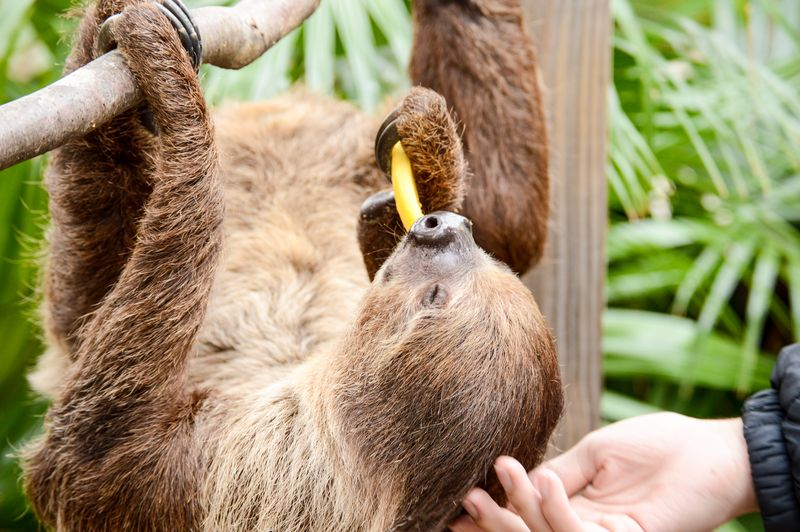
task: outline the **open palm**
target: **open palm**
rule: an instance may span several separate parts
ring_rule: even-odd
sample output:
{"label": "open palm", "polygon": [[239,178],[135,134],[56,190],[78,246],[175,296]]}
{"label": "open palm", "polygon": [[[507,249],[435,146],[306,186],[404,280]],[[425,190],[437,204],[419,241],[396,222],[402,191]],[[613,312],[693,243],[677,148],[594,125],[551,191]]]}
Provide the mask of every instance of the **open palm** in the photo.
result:
{"label": "open palm", "polygon": [[509,497],[509,509],[500,508],[483,490],[472,490],[465,501],[465,506],[474,519],[463,518],[453,523],[453,530],[515,531],[644,530],[648,531],[685,530],[709,530],[735,516],[756,508],[750,476],[748,458],[740,420],[704,421],[673,414],[665,413],[635,418],[608,426],[589,435],[567,452],[527,474],[519,463],[508,457],[498,458],[495,467]]}

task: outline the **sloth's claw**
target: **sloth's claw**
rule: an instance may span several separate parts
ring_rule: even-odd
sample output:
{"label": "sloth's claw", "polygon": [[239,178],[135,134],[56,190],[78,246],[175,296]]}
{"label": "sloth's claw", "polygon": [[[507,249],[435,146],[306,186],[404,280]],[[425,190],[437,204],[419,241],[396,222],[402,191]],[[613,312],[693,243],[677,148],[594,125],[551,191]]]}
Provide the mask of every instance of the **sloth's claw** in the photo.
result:
{"label": "sloth's claw", "polygon": [[198,29],[189,9],[185,6],[181,0],[162,0],[153,2],[163,14],[168,18],[178,34],[182,44],[190,56],[194,69],[198,70],[202,60],[202,43]]}
{"label": "sloth's claw", "polygon": [[360,208],[360,218],[362,222],[367,223],[384,221],[389,216],[396,216],[396,207],[393,190],[386,190],[374,194],[364,201]]}
{"label": "sloth's claw", "polygon": [[391,183],[391,154],[393,146],[400,140],[397,128],[397,123],[399,116],[399,109],[396,109],[388,115],[380,127],[376,136],[375,145],[375,156],[377,164]]}
{"label": "sloth's claw", "polygon": [[98,56],[102,55],[115,48],[117,45],[114,35],[114,28],[120,19],[121,14],[115,14],[105,20],[100,27],[97,39],[95,45],[95,49]]}

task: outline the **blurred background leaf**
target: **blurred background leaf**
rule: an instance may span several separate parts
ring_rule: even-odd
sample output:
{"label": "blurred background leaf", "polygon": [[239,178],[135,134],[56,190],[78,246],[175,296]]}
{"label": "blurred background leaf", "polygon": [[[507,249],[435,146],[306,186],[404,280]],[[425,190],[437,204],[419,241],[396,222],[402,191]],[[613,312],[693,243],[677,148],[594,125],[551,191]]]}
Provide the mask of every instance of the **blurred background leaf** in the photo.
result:
{"label": "blurred background leaf", "polygon": [[[701,417],[737,416],[745,395],[766,385],[778,349],[800,338],[800,41],[800,4],[793,0],[612,0],[614,20],[614,84],[609,89],[609,210],[607,300],[603,343],[606,387],[600,408],[606,421],[667,409]],[[320,8],[308,21],[250,67],[237,72],[203,67],[203,82],[209,102],[265,99],[299,82],[316,91],[352,101],[372,113],[408,88],[405,70],[412,44],[409,0],[323,0]],[[46,220],[46,196],[40,185],[43,157],[0,172],[0,410],[0,529],[36,529],[20,491],[19,468],[12,454],[39,428],[44,405],[31,395],[23,376],[42,349],[36,315],[37,256]],[[63,16],[71,0],[0,0],[0,104],[17,98],[55,80],[64,61],[73,21]],[[758,519],[751,516],[727,524],[725,530],[760,530]],[[233,1],[193,0],[193,7]]]}
{"label": "blurred background leaf", "polygon": [[[20,486],[20,470],[14,452],[39,429],[45,405],[31,394],[24,375],[42,349],[39,330],[35,319],[38,277],[36,255],[39,249],[46,217],[46,195],[40,184],[45,159],[41,157],[0,172],[0,413],[0,530],[26,529],[36,530],[36,522],[28,511]],[[70,7],[69,0],[0,0],[0,104],[31,92],[57,79],[67,50],[67,42],[61,37],[70,31],[71,25],[62,15]]]}

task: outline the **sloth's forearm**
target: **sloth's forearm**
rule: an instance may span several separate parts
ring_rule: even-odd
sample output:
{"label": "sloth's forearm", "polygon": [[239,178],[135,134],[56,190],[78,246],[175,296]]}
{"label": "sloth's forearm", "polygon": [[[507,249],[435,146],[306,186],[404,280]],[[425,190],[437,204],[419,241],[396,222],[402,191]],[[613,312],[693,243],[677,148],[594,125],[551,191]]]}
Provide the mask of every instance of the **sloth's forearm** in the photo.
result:
{"label": "sloth's forearm", "polygon": [[99,379],[115,375],[124,367],[124,375],[119,375],[119,382],[96,382],[89,388],[98,391],[111,384],[115,387],[134,386],[141,390],[171,383],[181,375],[183,363],[203,319],[220,252],[223,212],[222,188],[210,121],[198,82],[188,61],[173,51],[177,38],[170,26],[147,20],[153,16],[147,8],[127,13],[120,26],[127,32],[125,44],[138,39],[136,47],[119,46],[147,97],[159,130],[160,154],[153,177],[154,186],[137,229],[136,243],[117,283],[94,314],[80,348],[87,364],[98,364],[92,372]]}
{"label": "sloth's forearm", "polygon": [[[79,334],[81,322],[108,292],[117,280],[135,239],[136,223],[141,218],[143,205],[151,189],[148,177],[153,171],[155,145],[151,136],[144,131],[135,112],[127,112],[87,136],[70,141],[54,152],[46,178],[49,193],[52,228],[48,236],[50,244],[46,274],[47,325],[53,335],[72,349]],[[66,74],[93,59],[97,24],[110,14],[92,6],[82,22],[73,51],[64,70]]]}
{"label": "sloth's forearm", "polygon": [[211,127],[198,82],[172,26],[145,2],[130,9],[120,23],[119,47],[147,97],[160,131],[160,152],[151,177],[154,186],[138,224],[135,244],[114,286],[88,318],[75,345],[76,361],[64,384],[62,393],[48,412],[47,433],[29,455],[26,484],[35,508],[44,521],[68,530],[197,530],[199,521],[198,486],[203,475],[195,419],[205,400],[202,394],[189,394],[185,387],[186,360],[203,318],[220,251],[223,204]]}
{"label": "sloth's forearm", "polygon": [[444,96],[464,128],[463,139],[472,175],[464,206],[464,213],[475,222],[476,241],[521,274],[541,257],[545,241],[548,212],[548,179],[545,119],[542,110],[532,44],[524,28],[519,0],[482,0],[447,2],[436,0],[414,0],[415,38],[410,70],[414,83],[432,88]]}

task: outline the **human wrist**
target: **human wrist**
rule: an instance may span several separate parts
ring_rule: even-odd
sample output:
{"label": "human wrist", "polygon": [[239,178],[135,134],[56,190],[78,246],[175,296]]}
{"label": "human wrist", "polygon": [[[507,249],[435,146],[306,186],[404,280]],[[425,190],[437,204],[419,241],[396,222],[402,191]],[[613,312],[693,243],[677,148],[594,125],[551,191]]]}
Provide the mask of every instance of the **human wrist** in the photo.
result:
{"label": "human wrist", "polygon": [[721,428],[725,433],[725,440],[729,442],[731,454],[730,486],[723,489],[730,489],[731,503],[729,519],[745,514],[758,511],[758,506],[751,471],[747,446],[743,431],[743,423],[741,417],[719,421]]}

